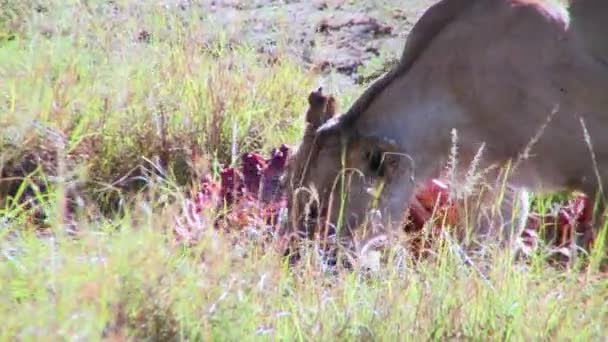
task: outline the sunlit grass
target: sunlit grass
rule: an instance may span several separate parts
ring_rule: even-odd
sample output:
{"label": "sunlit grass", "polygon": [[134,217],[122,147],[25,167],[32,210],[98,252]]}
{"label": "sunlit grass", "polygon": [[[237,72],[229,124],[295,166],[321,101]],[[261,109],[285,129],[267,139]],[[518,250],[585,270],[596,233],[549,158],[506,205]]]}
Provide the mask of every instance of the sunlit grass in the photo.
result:
{"label": "sunlit grass", "polygon": [[[216,157],[223,162],[230,162],[243,151],[262,149],[267,150],[282,143],[294,143],[303,123],[298,119],[304,109],[306,92],[311,88],[313,79],[288,58],[268,61],[251,47],[214,39],[213,24],[194,15],[185,17],[188,12],[156,5],[142,5],[126,2],[115,15],[112,5],[104,1],[81,4],[48,5],[43,13],[33,13],[30,23],[21,36],[3,44],[0,50],[1,135],[5,154],[16,153],[46,143],[52,133],[64,135],[67,142],[66,151],[87,164],[90,181],[111,182],[142,163],[142,157],[150,158],[159,157],[162,164],[180,175],[190,171],[183,162],[196,154],[212,162]],[[45,137],[42,142],[32,138],[41,134]]]}
{"label": "sunlit grass", "polygon": [[39,238],[25,229],[17,230],[2,242],[0,313],[3,319],[2,339],[73,338],[95,340],[103,336],[119,336],[191,339],[235,340],[243,337],[269,339],[307,340],[373,338],[381,340],[466,338],[499,340],[544,338],[597,340],[603,337],[607,314],[605,302],[608,298],[608,279],[543,267],[514,265],[505,257],[497,257],[488,268],[490,272],[484,275],[464,266],[458,255],[447,249],[439,249],[437,261],[398,266],[399,254],[389,257],[385,268],[370,274],[346,271],[324,272],[314,254],[305,255],[300,265],[290,270],[271,245],[250,242],[243,238],[236,249],[231,237],[209,230],[197,246],[188,249],[171,243],[173,236],[164,229],[171,224],[171,210],[157,213],[133,211],[129,216],[138,220],[124,219],[114,222],[82,224],[78,240],[58,233],[54,238]]}

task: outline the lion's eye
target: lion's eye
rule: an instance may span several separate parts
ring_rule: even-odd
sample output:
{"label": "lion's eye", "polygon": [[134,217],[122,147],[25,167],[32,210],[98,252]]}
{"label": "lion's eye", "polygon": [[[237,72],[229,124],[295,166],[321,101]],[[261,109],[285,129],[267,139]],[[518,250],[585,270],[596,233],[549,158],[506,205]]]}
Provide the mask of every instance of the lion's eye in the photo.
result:
{"label": "lion's eye", "polygon": [[382,177],[383,175],[383,165],[382,167],[383,159],[383,155],[381,151],[374,149],[366,152],[365,157],[368,164],[368,168],[370,172],[377,176]]}

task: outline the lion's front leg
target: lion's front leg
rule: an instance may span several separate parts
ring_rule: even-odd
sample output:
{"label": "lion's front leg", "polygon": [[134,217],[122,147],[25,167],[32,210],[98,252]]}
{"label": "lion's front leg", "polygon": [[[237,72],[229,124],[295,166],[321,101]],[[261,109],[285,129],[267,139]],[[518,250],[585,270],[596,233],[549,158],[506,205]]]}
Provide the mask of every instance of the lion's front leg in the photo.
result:
{"label": "lion's front leg", "polygon": [[518,187],[507,185],[499,189],[492,189],[484,196],[478,216],[475,237],[479,237],[482,240],[497,242],[500,246],[507,247],[515,247],[527,225],[528,219],[531,209],[531,204],[530,191],[524,187]]}

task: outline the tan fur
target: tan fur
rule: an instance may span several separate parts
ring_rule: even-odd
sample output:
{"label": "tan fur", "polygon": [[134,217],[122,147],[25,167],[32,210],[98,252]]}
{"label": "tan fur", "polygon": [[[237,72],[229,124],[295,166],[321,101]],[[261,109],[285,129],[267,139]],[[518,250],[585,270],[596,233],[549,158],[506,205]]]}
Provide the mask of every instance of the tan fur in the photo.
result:
{"label": "tan fur", "polygon": [[[366,222],[364,218],[374,197],[369,189],[385,184],[377,202],[386,228],[399,223],[418,183],[436,175],[446,162],[451,142],[450,133],[453,128],[458,132],[459,165],[466,168],[481,144],[485,143],[484,166],[518,159],[552,112],[551,120],[511,178],[511,184],[517,189],[550,191],[573,187],[594,196],[599,187],[608,185],[608,68],[605,62],[608,37],[603,26],[608,20],[608,2],[601,0],[576,0],[570,19],[565,9],[548,0],[444,0],[429,9],[415,26],[405,46],[401,64],[369,88],[353,105],[348,112],[321,127],[314,141],[315,150],[308,164],[302,185],[319,189],[322,213],[327,207],[329,223],[336,224],[343,204],[343,223],[353,229]],[[340,173],[343,147],[346,151],[347,168],[359,170],[347,179],[350,196],[344,201],[328,201],[340,197],[334,186]],[[584,138],[580,120],[583,119],[590,133],[600,173],[596,178],[589,148]],[[377,152],[391,152],[392,160],[378,169],[374,168]]]}
{"label": "tan fur", "polygon": [[287,192],[291,194],[288,198],[288,207],[289,211],[292,215],[291,219],[292,224],[303,225],[304,216],[294,208],[294,199],[298,198],[301,203],[308,203],[310,199],[309,193],[304,193],[297,195],[293,192],[300,187],[311,156],[315,154],[315,135],[318,128],[327,121],[337,114],[337,103],[333,97],[324,95],[321,87],[309,94],[308,101],[309,107],[305,115],[306,125],[303,138],[295,153],[290,158],[288,162],[288,168],[283,182],[287,188]]}
{"label": "tan fur", "polygon": [[[572,19],[571,26],[576,38],[581,44],[592,56],[605,65],[608,65],[608,40],[607,36],[608,32],[606,28],[606,13],[608,6],[608,1],[604,0],[572,0],[571,8],[570,10]],[[596,34],[601,32],[605,34]]]}

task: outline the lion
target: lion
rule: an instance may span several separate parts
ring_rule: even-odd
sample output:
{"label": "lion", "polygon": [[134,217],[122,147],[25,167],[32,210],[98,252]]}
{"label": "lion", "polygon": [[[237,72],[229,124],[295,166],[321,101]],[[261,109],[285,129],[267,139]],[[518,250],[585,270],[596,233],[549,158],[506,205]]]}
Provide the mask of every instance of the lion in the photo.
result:
{"label": "lion", "polygon": [[[485,202],[492,203],[506,197],[495,213],[477,222],[475,236],[511,245],[524,225],[530,202],[528,194],[578,189],[596,200],[601,213],[604,206],[603,191],[608,180],[608,96],[608,39],[601,25],[608,21],[608,3],[601,0],[576,0],[571,7],[547,0],[442,0],[429,8],[411,30],[399,64],[374,83],[342,115],[335,115],[335,109],[326,110],[329,99],[318,93],[313,96],[318,102],[311,101],[312,118],[287,175],[290,218],[286,231],[312,237],[321,226],[348,240],[363,231],[362,239],[371,239],[402,225],[405,213],[418,186],[441,173],[448,162],[456,175],[466,173],[472,162],[486,172],[486,177],[508,174],[508,192],[499,186],[487,192]],[[457,162],[451,159],[457,141]],[[369,229],[373,222],[379,230]]]}

